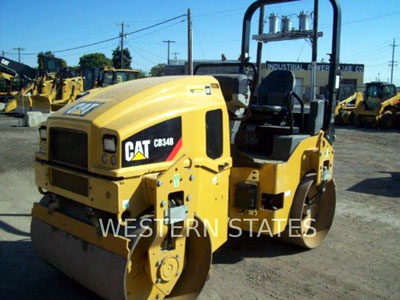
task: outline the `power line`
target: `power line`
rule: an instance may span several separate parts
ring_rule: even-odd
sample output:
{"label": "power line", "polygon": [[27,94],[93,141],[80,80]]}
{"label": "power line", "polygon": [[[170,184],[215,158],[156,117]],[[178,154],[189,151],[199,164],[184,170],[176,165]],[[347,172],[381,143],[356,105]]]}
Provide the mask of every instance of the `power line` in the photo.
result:
{"label": "power line", "polygon": [[136,47],[132,47],[136,54],[138,55],[147,61],[155,65],[158,64],[153,61],[147,58],[142,54],[140,53]]}
{"label": "power line", "polygon": [[[400,14],[400,11],[397,11],[392,13],[381,15],[375,16],[367,18],[351,21],[347,22],[343,22],[341,26],[348,25],[365,22],[372,21],[373,21],[377,19],[383,18],[394,15]],[[320,29],[328,29],[332,28],[332,25],[327,25],[329,26],[320,27]]]}
{"label": "power line", "polygon": [[[157,30],[154,30],[147,33],[130,39],[126,39],[125,42],[129,45],[131,44],[127,43],[134,40],[137,40],[147,36],[166,29],[177,25],[182,23],[186,21],[184,19],[180,21],[172,24],[168,26],[163,27]],[[57,56],[62,57],[67,57],[71,56],[80,55],[88,53],[92,53],[96,51],[109,48],[114,47],[113,45],[108,45],[103,47],[82,51],[77,53],[67,54],[62,54]],[[135,47],[147,53],[158,57],[163,59],[167,59],[164,57],[160,56],[148,51],[141,48],[136,45],[135,46]],[[155,42],[151,44],[160,44],[160,42]]]}
{"label": "power line", "polygon": [[[50,51],[53,53],[60,53],[75,50],[84,48],[92,46],[111,41],[115,40],[120,39],[120,36],[116,36],[118,37],[114,37],[100,41],[75,47],[59,50]],[[126,37],[130,35],[134,34],[153,28],[170,22],[184,17],[187,15],[183,14],[176,17],[171,18],[146,27],[142,28],[138,30],[132,31],[125,34]],[[36,55],[39,53],[24,53],[21,55]],[[16,53],[6,53],[9,54],[18,54]]]}
{"label": "power line", "polygon": [[345,59],[354,57],[367,56],[377,53],[378,50],[380,54],[381,52],[381,51],[387,47],[385,44],[391,41],[389,40],[385,40],[387,41],[380,42],[380,43],[376,45],[371,47],[364,50],[358,51],[358,49],[357,48],[357,53],[350,55],[342,57],[342,59]]}
{"label": "power line", "polygon": [[383,15],[376,16],[368,18],[362,19],[357,20],[343,23],[343,25],[348,25],[358,23],[365,22],[382,18],[394,15],[400,14],[400,11],[397,11],[395,12]]}
{"label": "power line", "polygon": [[224,14],[229,13],[235,12],[237,11],[244,12],[242,11],[248,7],[242,7],[240,8],[232,9],[228,10],[218,11],[207,13],[194,15],[191,17],[196,18],[198,18],[211,16]]}
{"label": "power line", "polygon": [[[165,57],[164,57],[149,51],[139,47],[136,45],[135,44],[135,48],[139,49],[141,51],[146,52],[146,53],[156,57],[160,58],[164,60],[167,58]],[[172,54],[174,54],[173,52]]]}
{"label": "power line", "polygon": [[[185,22],[185,19],[184,19],[180,21],[172,24],[168,26],[166,26],[157,30],[155,30],[145,34],[126,40],[129,41],[136,40],[141,38],[152,34],[166,29],[182,23]],[[152,44],[158,44],[161,42],[155,42]]]}
{"label": "power line", "polygon": [[203,59],[205,59],[205,56],[201,41],[200,40],[200,39],[195,26],[193,26],[193,29],[195,37],[199,45],[202,55]]}

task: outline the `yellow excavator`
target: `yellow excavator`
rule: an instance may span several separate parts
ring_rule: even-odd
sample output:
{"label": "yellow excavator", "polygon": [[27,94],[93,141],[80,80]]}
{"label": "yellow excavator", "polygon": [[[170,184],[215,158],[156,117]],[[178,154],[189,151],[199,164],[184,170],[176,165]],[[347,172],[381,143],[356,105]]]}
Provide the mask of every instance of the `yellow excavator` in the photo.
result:
{"label": "yellow excavator", "polygon": [[355,124],[360,127],[365,126],[374,127],[372,128],[378,127],[382,129],[388,129],[394,127],[400,128],[400,93],[398,93],[395,85],[381,82],[371,82],[366,84],[363,102],[359,102],[355,110]]}
{"label": "yellow excavator", "polygon": [[338,102],[335,108],[335,123],[338,125],[354,125],[355,123],[355,110],[359,103],[363,101],[363,95],[361,92],[357,92],[352,95]]}
{"label": "yellow excavator", "polygon": [[[275,70],[260,82],[258,68],[249,62],[251,21],[255,12],[265,5],[294,1],[259,0],[250,5],[244,16],[241,59],[238,63],[225,65],[228,74],[158,77],[130,81],[94,91],[52,114],[39,129],[40,141],[35,164],[35,177],[42,199],[33,205],[31,229],[32,243],[39,257],[103,298],[110,299],[197,299],[209,275],[213,253],[228,240],[228,228],[279,237],[288,242],[310,249],[319,246],[327,235],[333,221],[336,199],[336,191],[333,176],[334,108],[340,71],[339,56],[341,11],[337,0],[329,0],[333,10],[333,26],[329,81],[329,101],[314,99],[307,106],[295,92],[295,77],[291,71]],[[257,65],[263,60],[259,50]],[[231,74],[232,66],[238,73]]]}

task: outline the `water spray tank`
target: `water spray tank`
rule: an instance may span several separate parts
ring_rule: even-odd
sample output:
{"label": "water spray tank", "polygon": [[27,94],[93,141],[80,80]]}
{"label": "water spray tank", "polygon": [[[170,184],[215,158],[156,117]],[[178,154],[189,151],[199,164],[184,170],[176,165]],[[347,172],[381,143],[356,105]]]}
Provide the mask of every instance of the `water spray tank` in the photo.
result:
{"label": "water spray tank", "polygon": [[287,16],[283,16],[281,22],[281,31],[284,32],[290,32],[292,29],[292,21],[291,17]]}
{"label": "water spray tank", "polygon": [[278,31],[278,16],[274,15],[275,14],[270,14],[269,18],[268,16],[269,22],[269,34],[276,34]]}
{"label": "water spray tank", "polygon": [[308,14],[303,11],[302,10],[298,16],[299,22],[299,31],[307,31],[309,30],[308,17],[309,17]]}

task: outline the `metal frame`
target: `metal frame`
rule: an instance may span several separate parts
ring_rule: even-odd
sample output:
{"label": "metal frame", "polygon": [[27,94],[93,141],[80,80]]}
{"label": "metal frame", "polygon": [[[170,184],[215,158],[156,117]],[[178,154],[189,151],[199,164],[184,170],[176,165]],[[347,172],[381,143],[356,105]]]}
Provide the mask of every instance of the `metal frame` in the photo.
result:
{"label": "metal frame", "polygon": [[[340,63],[339,65],[340,49],[341,23],[341,9],[337,0],[329,0],[332,6],[333,12],[333,21],[332,44],[330,59],[330,66],[328,87],[329,89],[329,97],[328,106],[325,112],[323,130],[325,130],[327,139],[333,144],[334,139],[334,110],[337,91],[338,91],[336,82],[339,78],[336,77],[340,75]],[[254,14],[257,9],[267,5],[298,1],[300,0],[258,0],[249,6],[244,16],[243,22],[242,39],[241,54],[240,59],[242,63],[248,62],[249,58],[250,37],[251,21]],[[257,63],[261,62],[261,51],[258,49]],[[318,0],[314,0],[314,9],[318,9]],[[316,46],[313,50],[313,58],[316,57]]]}

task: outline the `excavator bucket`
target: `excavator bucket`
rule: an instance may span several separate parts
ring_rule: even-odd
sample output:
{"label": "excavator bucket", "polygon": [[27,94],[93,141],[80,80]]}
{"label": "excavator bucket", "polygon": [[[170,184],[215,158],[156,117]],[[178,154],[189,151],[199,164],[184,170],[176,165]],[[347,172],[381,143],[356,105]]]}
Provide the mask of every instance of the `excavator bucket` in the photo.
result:
{"label": "excavator bucket", "polygon": [[51,106],[52,100],[47,96],[36,95],[31,97],[32,101],[32,111],[38,111],[44,113],[49,113],[52,111]]}
{"label": "excavator bucket", "polygon": [[16,97],[16,103],[15,112],[19,113],[24,114],[27,112],[32,110],[32,98],[31,96],[27,96],[19,95],[17,96]]}

